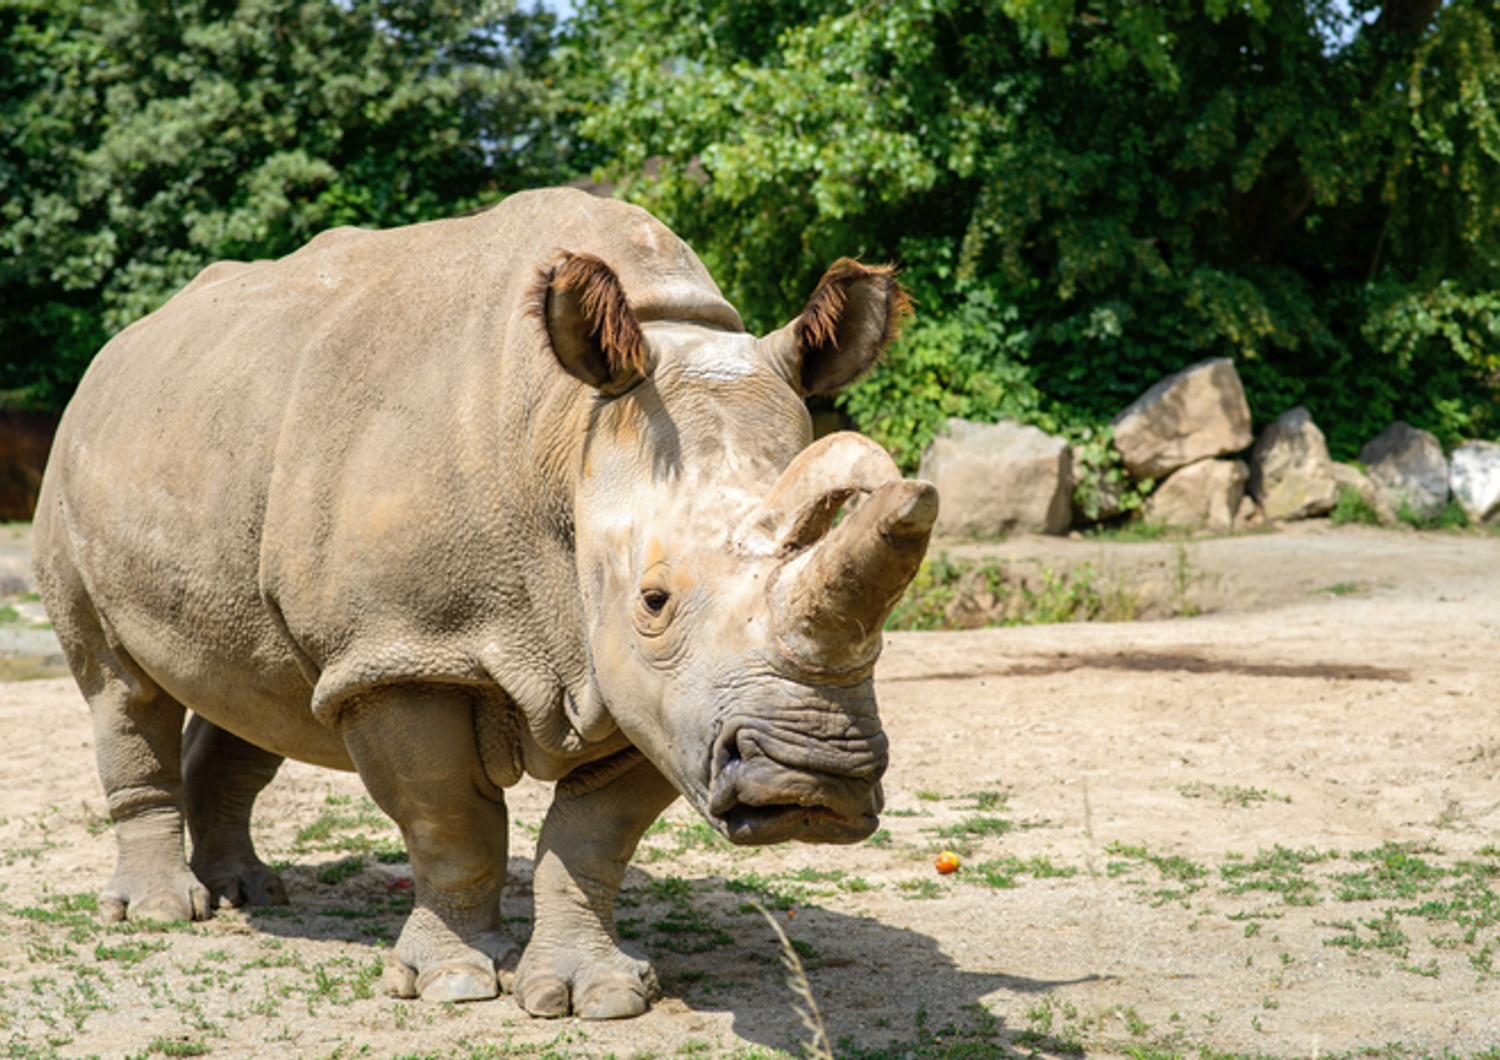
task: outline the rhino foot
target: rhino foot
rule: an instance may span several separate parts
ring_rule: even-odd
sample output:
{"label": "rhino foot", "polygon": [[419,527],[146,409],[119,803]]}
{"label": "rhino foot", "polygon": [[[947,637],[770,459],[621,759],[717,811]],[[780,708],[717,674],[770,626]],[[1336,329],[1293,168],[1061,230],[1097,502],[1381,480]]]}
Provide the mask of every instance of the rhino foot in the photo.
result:
{"label": "rhino foot", "polygon": [[382,976],[382,986],[389,995],[403,999],[418,998],[431,1003],[479,1001],[496,997],[500,992],[495,969],[488,962],[469,965],[446,965],[433,968],[421,973],[394,955],[389,955]]}
{"label": "rhino foot", "polygon": [[289,905],[289,900],[285,885],[277,873],[258,859],[253,857],[248,860],[222,861],[202,866],[195,857],[192,868],[207,888],[215,906],[226,905],[235,908]]}
{"label": "rhino foot", "polygon": [[568,947],[538,947],[534,941],[526,952],[516,973],[514,990],[518,1003],[531,1015],[543,1017],[559,1017],[571,1014],[587,1019],[612,1019],[632,1017],[646,1012],[651,1002],[660,998],[661,992],[657,978],[649,962],[615,949],[607,953],[584,955],[570,951]]}
{"label": "rhino foot", "polygon": [[99,897],[100,918],[108,923],[130,920],[182,921],[207,919],[211,911],[210,893],[186,867],[179,871],[168,874],[165,879],[153,875],[116,873]]}
{"label": "rhino foot", "polygon": [[507,935],[497,930],[484,931],[466,941],[437,924],[437,918],[424,915],[427,911],[417,910],[411,917],[393,953],[388,957],[382,978],[382,986],[388,994],[402,998],[419,998],[428,1002],[459,1002],[485,1000],[498,997],[501,987],[510,983],[519,957],[519,948]]}

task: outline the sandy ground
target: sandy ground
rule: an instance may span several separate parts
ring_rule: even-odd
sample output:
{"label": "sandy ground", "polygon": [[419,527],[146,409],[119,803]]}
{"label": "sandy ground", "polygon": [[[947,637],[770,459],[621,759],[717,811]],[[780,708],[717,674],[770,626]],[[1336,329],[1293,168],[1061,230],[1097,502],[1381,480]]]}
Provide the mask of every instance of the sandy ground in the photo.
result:
{"label": "sandy ground", "polygon": [[[99,926],[88,907],[114,863],[85,706],[67,678],[0,683],[0,1046],[5,1057],[200,1055],[220,1057],[753,1056],[805,1042],[771,928],[746,903],[763,900],[799,950],[837,1053],[852,1058],[1055,1056],[1318,1056],[1378,1049],[1381,1057],[1500,1057],[1500,538],[1308,526],[1234,539],[1133,544],[1027,539],[951,551],[1067,570],[1084,563],[1148,594],[1158,582],[1206,612],[1190,619],[891,635],[877,676],[892,749],[883,832],[857,847],[734,851],[713,843],[680,803],[649,838],[627,880],[620,917],[631,943],[655,959],[668,995],[646,1017],[614,1024],[531,1020],[510,1001],[431,1007],[379,996],[378,968],[410,902],[394,830],[369,807],[357,778],[290,762],[260,802],[255,830],[262,854],[282,865],[293,906],[155,930]],[[505,908],[519,937],[529,931],[531,853],[548,790],[529,781],[512,791],[512,878]],[[10,639],[13,672],[48,672],[39,640]],[[964,857],[957,875],[938,876],[931,858],[946,847]],[[25,551],[18,531],[0,535],[0,559]]]}

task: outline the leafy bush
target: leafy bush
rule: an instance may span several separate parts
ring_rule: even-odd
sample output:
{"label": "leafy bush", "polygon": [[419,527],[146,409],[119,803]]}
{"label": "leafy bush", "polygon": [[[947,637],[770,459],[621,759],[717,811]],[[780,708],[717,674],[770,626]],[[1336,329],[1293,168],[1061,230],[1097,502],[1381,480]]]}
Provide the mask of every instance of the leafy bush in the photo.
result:
{"label": "leafy bush", "polygon": [[1336,503],[1329,515],[1330,522],[1334,525],[1358,524],[1374,526],[1380,524],[1376,510],[1364,497],[1359,489],[1348,485],[1340,485]]}
{"label": "leafy bush", "polygon": [[1004,417],[1030,423],[1040,417],[1040,397],[1024,360],[1029,334],[1020,327],[1016,308],[999,305],[992,291],[979,289],[962,298],[949,315],[923,317],[908,326],[874,373],[839,396],[839,405],[866,433],[886,447],[905,470],[914,472],[926,446],[951,417],[994,423]]}

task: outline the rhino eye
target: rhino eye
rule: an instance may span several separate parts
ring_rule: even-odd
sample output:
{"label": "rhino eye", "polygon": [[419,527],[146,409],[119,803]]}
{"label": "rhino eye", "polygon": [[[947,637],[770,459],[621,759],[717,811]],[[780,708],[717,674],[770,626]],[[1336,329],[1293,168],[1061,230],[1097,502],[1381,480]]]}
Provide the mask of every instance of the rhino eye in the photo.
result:
{"label": "rhino eye", "polygon": [[642,592],[642,600],[645,607],[651,615],[660,615],[668,603],[670,596],[665,590],[657,589],[648,589]]}

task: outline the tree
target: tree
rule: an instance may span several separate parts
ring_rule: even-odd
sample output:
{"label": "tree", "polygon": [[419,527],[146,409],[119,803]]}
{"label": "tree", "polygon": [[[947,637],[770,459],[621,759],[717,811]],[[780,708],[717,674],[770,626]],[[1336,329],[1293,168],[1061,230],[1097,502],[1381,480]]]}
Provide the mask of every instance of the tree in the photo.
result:
{"label": "tree", "polygon": [[567,173],[569,113],[559,94],[546,81],[554,17],[494,0],[0,0],[0,388],[11,403],[53,408],[64,402],[93,354],[111,334],[160,305],[210,260],[279,256],[329,225],[397,225],[457,212]]}
{"label": "tree", "polygon": [[920,316],[877,377],[845,399],[862,424],[910,461],[947,411],[1029,418],[1059,428],[1097,425],[1162,374],[1209,355],[1236,356],[1258,419],[1307,403],[1344,457],[1398,415],[1452,440],[1500,432],[1500,66],[1495,47],[1500,11],[1490,0],[1305,0],[1301,4],[1250,0],[934,0],[858,3],[841,0],[778,0],[749,11],[730,0],[599,0],[579,20],[577,51],[596,61],[585,132],[611,154],[610,172],[629,181],[654,156],[659,175],[628,186],[694,243],[755,325],[771,327],[793,313],[826,261],[849,252],[898,262],[918,298]]}

